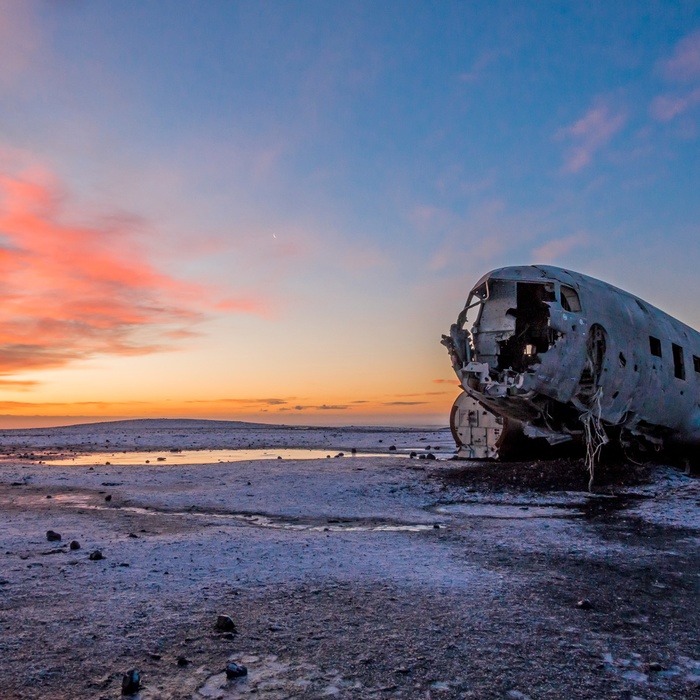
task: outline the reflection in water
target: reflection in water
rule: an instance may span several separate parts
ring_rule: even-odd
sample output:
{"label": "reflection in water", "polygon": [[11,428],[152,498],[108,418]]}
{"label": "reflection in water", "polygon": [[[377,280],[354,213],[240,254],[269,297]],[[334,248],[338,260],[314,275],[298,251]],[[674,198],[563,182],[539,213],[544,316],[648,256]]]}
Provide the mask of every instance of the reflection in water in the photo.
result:
{"label": "reflection in water", "polygon": [[[153,451],[79,454],[72,457],[59,459],[45,458],[44,463],[57,466],[78,465],[103,465],[107,463],[114,465],[136,465],[155,464],[163,466],[189,464],[210,464],[243,461],[280,459],[317,459],[356,456],[349,453],[325,450],[313,449],[289,448],[291,449],[224,449],[180,451]],[[357,456],[370,457],[394,457],[393,453],[358,453]]]}

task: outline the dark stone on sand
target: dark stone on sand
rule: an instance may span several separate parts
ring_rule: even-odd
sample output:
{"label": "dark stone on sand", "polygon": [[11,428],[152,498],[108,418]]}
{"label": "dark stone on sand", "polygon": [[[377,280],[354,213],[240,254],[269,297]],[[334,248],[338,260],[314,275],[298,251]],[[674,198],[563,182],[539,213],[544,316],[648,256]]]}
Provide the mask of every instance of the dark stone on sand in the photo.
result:
{"label": "dark stone on sand", "polygon": [[139,538],[137,537],[139,536],[134,533],[129,533],[128,536],[130,538]]}
{"label": "dark stone on sand", "polygon": [[189,665],[190,661],[184,656],[178,656],[177,659],[177,665],[183,667],[181,666],[185,666]]}
{"label": "dark stone on sand", "polygon": [[426,458],[425,454],[421,454],[420,456],[419,454],[419,459],[424,459]]}
{"label": "dark stone on sand", "polygon": [[61,541],[62,538],[60,534],[52,530],[48,530],[46,533],[46,539],[49,541]]}
{"label": "dark stone on sand", "polygon": [[216,629],[223,632],[231,632],[235,630],[236,626],[232,618],[227,615],[222,614],[217,617],[216,625]]}
{"label": "dark stone on sand", "polygon": [[81,548],[81,547],[80,543],[76,540],[72,540],[74,541],[71,541],[69,546],[70,550],[77,550]]}
{"label": "dark stone on sand", "polygon": [[100,550],[95,550],[89,554],[89,559],[95,561],[104,559],[104,556]]}
{"label": "dark stone on sand", "polygon": [[246,666],[239,664],[233,663],[229,663],[226,667],[225,671],[227,679],[239,678],[247,675],[248,671]]}
{"label": "dark stone on sand", "polygon": [[104,497],[106,498],[104,499],[106,502],[110,502],[112,500],[112,496],[111,494]]}
{"label": "dark stone on sand", "polygon": [[233,632],[226,632],[221,635],[221,637],[224,639],[230,640],[234,639],[235,636]]}
{"label": "dark stone on sand", "polygon": [[46,499],[52,499],[52,495],[46,495]]}
{"label": "dark stone on sand", "polygon": [[576,607],[583,610],[589,610],[593,608],[593,606],[590,600],[586,598],[582,599],[577,602]]}
{"label": "dark stone on sand", "polygon": [[121,695],[133,695],[139,691],[140,687],[140,672],[134,668],[125,673],[122,680],[122,686]]}
{"label": "dark stone on sand", "polygon": [[391,445],[388,449],[390,450],[388,451],[396,451],[396,449],[397,449],[395,445]]}
{"label": "dark stone on sand", "polygon": [[356,454],[357,453],[357,449],[353,447],[352,449],[351,447],[351,452],[352,454]]}
{"label": "dark stone on sand", "polygon": [[661,663],[657,661],[652,661],[654,662],[649,662],[647,667],[650,672],[654,672],[657,673],[662,671],[663,667]]}
{"label": "dark stone on sand", "polygon": [[434,454],[433,453],[429,453],[426,455],[426,459],[431,460],[435,460],[436,458]]}
{"label": "dark stone on sand", "polygon": [[412,451],[409,456],[411,458],[415,458],[417,455],[418,454],[414,451]]}

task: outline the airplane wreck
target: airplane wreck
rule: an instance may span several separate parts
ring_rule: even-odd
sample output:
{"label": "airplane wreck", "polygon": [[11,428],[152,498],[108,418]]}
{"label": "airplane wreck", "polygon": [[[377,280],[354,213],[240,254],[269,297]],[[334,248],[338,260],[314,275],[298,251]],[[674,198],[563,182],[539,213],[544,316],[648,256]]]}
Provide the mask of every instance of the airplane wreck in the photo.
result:
{"label": "airplane wreck", "polygon": [[616,441],[623,449],[634,448],[642,451],[696,447],[700,442],[700,334],[692,328],[633,295],[595,278],[556,267],[535,265],[499,268],[483,276],[472,289],[464,309],[443,340],[463,390],[453,405],[450,422],[459,457],[467,459],[496,459],[570,441],[585,444],[590,469],[605,442]]}

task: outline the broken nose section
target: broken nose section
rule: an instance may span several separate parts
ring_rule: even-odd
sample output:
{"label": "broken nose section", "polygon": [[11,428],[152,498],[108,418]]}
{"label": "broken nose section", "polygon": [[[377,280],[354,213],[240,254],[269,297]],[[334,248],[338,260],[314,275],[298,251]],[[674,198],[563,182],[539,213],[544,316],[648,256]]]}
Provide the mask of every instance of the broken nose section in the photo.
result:
{"label": "broken nose section", "polygon": [[462,385],[478,392],[486,397],[497,398],[525,393],[523,389],[525,378],[524,374],[510,369],[497,373],[498,379],[494,379],[488,363],[469,362],[458,372]]}

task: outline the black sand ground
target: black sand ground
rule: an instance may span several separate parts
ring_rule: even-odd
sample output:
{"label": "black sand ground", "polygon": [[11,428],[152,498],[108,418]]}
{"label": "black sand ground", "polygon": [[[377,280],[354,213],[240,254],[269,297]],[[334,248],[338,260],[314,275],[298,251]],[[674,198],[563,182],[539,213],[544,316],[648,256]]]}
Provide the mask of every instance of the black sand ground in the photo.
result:
{"label": "black sand ground", "polygon": [[[142,674],[141,698],[532,698],[700,698],[699,482],[667,467],[632,471],[633,490],[616,476],[603,490],[623,497],[588,496],[579,486],[573,463],[472,466],[389,457],[177,467],[53,467],[12,459],[0,466],[0,545],[4,554],[0,583],[0,698],[118,698],[124,672],[136,667]],[[227,681],[222,671],[231,659],[247,664],[248,678]],[[237,630],[228,634],[214,629],[218,614],[232,616]],[[60,543],[45,540],[49,528],[63,534]],[[105,559],[91,561],[87,555],[99,548]],[[80,541],[79,551],[67,547],[72,539]]]}

